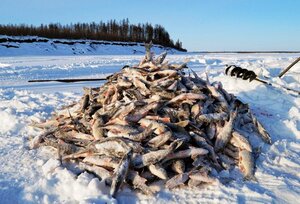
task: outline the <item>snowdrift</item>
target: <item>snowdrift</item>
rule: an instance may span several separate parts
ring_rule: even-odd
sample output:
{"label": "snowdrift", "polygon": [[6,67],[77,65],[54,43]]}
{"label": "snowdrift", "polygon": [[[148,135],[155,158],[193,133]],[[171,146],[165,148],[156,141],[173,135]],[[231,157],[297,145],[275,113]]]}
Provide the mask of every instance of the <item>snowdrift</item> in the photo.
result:
{"label": "snowdrift", "polygon": [[[85,40],[78,40],[56,39],[51,39],[34,36],[10,36],[0,35],[0,56],[14,56],[25,55],[29,56],[36,55],[40,56],[41,55],[93,55],[104,54],[108,55],[117,54],[127,55],[130,54],[144,54],[144,43],[126,42],[107,41]],[[158,53],[160,52],[167,51],[170,53],[183,53],[175,49],[158,45],[154,45],[153,51]]]}

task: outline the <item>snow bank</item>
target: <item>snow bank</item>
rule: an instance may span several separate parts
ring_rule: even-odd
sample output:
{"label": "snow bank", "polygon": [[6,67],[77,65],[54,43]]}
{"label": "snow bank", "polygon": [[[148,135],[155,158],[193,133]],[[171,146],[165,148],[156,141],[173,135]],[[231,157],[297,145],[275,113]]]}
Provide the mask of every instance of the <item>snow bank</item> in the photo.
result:
{"label": "snow bank", "polygon": [[[118,54],[125,55],[138,54],[142,54],[145,52],[144,43],[124,42],[100,41],[90,40],[78,40],[56,39],[52,39],[44,38],[33,36],[6,36],[0,35],[0,56],[33,56],[66,55],[92,55],[99,54],[103,55]],[[158,52],[162,52],[166,50],[170,53],[182,53],[175,49],[161,46],[161,45],[153,45],[153,51]],[[32,39],[36,42],[26,42],[28,41],[32,41]]]}

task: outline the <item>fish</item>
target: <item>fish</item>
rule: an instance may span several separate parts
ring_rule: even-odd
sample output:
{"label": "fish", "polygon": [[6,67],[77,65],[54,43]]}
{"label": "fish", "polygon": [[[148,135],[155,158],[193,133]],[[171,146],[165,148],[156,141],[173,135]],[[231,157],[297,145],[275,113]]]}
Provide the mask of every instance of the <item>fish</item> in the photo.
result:
{"label": "fish", "polygon": [[219,152],[218,157],[222,166],[226,169],[232,169],[230,168],[238,163],[232,158],[224,154],[220,153]]}
{"label": "fish", "polygon": [[135,111],[134,113],[126,116],[125,119],[126,121],[133,122],[137,122],[141,119],[145,117],[149,112],[149,111],[157,109],[160,105],[160,104],[161,103],[153,101],[155,102],[152,102]]}
{"label": "fish", "polygon": [[196,83],[201,86],[201,85],[204,86],[206,85],[206,81],[200,78],[198,75],[192,68],[188,67],[189,69],[192,73],[194,77],[195,78],[191,78],[191,80],[192,80]]}
{"label": "fish", "polygon": [[127,104],[122,105],[120,109],[116,111],[112,117],[111,116],[111,120],[114,119],[118,118],[119,119],[123,120],[128,114],[135,110],[138,105],[138,103],[137,102],[133,102],[131,101]]}
{"label": "fish", "polygon": [[183,93],[179,95],[169,101],[164,104],[167,105],[180,102],[181,101],[188,99],[195,100],[202,100],[206,99],[206,96],[204,94],[198,93],[200,94],[192,93]]}
{"label": "fish", "polygon": [[117,133],[126,133],[124,134],[129,133],[127,134],[131,133],[132,134],[137,133],[139,132],[137,128],[127,125],[113,124],[109,125],[106,125],[102,126],[103,129],[110,130]]}
{"label": "fish", "polygon": [[183,150],[176,152],[168,154],[164,159],[163,162],[165,162],[169,160],[176,159],[183,159],[189,157],[195,157],[199,155],[206,155],[208,152],[208,150],[201,148],[193,147],[188,148],[190,149]]}
{"label": "fish", "polygon": [[244,176],[244,179],[248,180],[252,180],[257,181],[257,179],[254,175],[254,159],[252,153],[246,150],[240,150],[239,152],[239,156],[238,165],[240,169]]}
{"label": "fish", "polygon": [[141,190],[144,194],[149,195],[153,195],[154,193],[152,189],[148,187],[147,183],[146,185],[147,180],[145,178],[141,177],[137,171],[129,170],[127,178],[132,184],[134,188]]}
{"label": "fish", "polygon": [[233,131],[232,134],[232,136],[230,140],[230,143],[237,147],[241,148],[239,149],[244,149],[250,152],[252,152],[252,147],[250,143],[247,138],[243,136],[243,135],[236,131]]}
{"label": "fish", "polygon": [[154,133],[157,134],[161,134],[168,131],[168,130],[167,126],[160,122],[155,120],[145,119],[147,118],[143,118],[139,120],[138,123],[144,127],[146,127],[150,125],[152,125],[153,130],[154,128]]}
{"label": "fish", "polygon": [[168,149],[162,149],[150,152],[142,155],[138,155],[137,157],[133,158],[133,164],[134,168],[141,168],[145,166],[149,166],[150,164],[154,164],[160,161],[168,156],[172,151],[180,146],[183,142],[179,140],[175,140],[166,148]]}
{"label": "fish", "polygon": [[40,123],[32,121],[31,124],[28,125],[30,126],[42,129],[50,129],[56,126],[59,126],[60,124],[58,120],[48,120],[50,121],[45,121]]}
{"label": "fish", "polygon": [[86,93],[83,98],[81,108],[81,112],[84,112],[87,108],[89,106],[90,96],[88,93]]}
{"label": "fish", "polygon": [[231,112],[229,121],[225,123],[225,125],[222,129],[220,133],[217,135],[214,148],[215,148],[216,153],[217,152],[223,149],[229,141],[232,135],[233,124],[237,115],[237,111],[236,110]]}
{"label": "fish", "polygon": [[203,168],[199,170],[195,170],[189,173],[189,178],[193,180],[207,183],[212,183],[216,182],[216,178],[214,178],[208,175],[208,173],[207,169]]}
{"label": "fish", "polygon": [[81,151],[79,150],[83,149],[73,144],[71,144],[67,143],[60,139],[49,138],[45,137],[46,138],[42,138],[45,140],[43,144],[43,145],[48,146],[50,146],[56,148],[58,150],[59,154],[63,154],[66,155],[75,153]]}
{"label": "fish", "polygon": [[45,131],[43,134],[40,134],[34,137],[35,138],[31,140],[29,145],[30,149],[34,149],[38,148],[41,143],[43,139],[44,138],[48,136],[49,135],[53,134],[56,130],[56,128],[53,128],[50,130]]}
{"label": "fish", "polygon": [[122,139],[116,138],[104,138],[104,139],[97,141],[92,145],[95,147],[95,151],[100,154],[103,154],[108,156],[112,156],[121,157],[129,151],[130,149],[129,145],[125,143]]}
{"label": "fish", "polygon": [[180,160],[176,160],[172,162],[171,166],[172,170],[176,173],[181,174],[185,172],[185,165],[184,161],[179,159]]}
{"label": "fish", "polygon": [[221,112],[223,113],[213,113],[203,114],[199,115],[196,119],[197,123],[198,121],[201,122],[211,123],[214,122],[218,122],[227,120],[228,116],[229,115],[225,112]]}
{"label": "fish", "polygon": [[167,90],[170,91],[176,91],[177,90],[178,82],[177,80],[175,81],[169,86],[168,86]]}
{"label": "fish", "polygon": [[119,163],[119,159],[115,157],[111,157],[104,155],[92,155],[90,156],[86,156],[82,161],[82,162],[92,164],[98,166],[100,166],[107,169],[115,169],[117,167]]}
{"label": "fish", "polygon": [[133,85],[132,82],[128,79],[129,78],[124,76],[122,77],[118,77],[117,82],[118,80],[117,86],[124,88],[129,88]]}
{"label": "fish", "polygon": [[85,113],[85,117],[92,117],[101,107],[102,109],[102,105],[96,104],[95,105],[91,105],[86,109],[84,115]]}
{"label": "fish", "polygon": [[207,86],[208,90],[210,91],[213,97],[217,99],[220,103],[223,109],[223,110],[227,112],[229,109],[229,105],[227,101],[221,92],[218,91],[214,86],[208,85]]}
{"label": "fish", "polygon": [[166,51],[162,53],[155,59],[154,63],[157,64],[162,64],[167,55],[167,52]]}
{"label": "fish", "polygon": [[206,139],[192,132],[190,134],[191,136],[198,146],[203,148],[207,150],[208,151],[211,158],[217,166],[219,166],[218,157],[215,152],[215,151],[214,147],[207,143]]}
{"label": "fish", "polygon": [[133,80],[134,87],[135,85],[138,89],[139,88],[141,94],[145,96],[150,94],[151,93],[150,91],[145,84],[145,83],[138,78],[136,77],[134,77]]}
{"label": "fish", "polygon": [[153,133],[154,129],[152,128],[152,124],[149,125],[149,126],[145,128],[142,132],[134,133],[127,133],[129,134],[120,133],[113,135],[109,135],[108,133],[108,137],[113,137],[126,138],[130,140],[139,142],[143,141]]}
{"label": "fish", "polygon": [[79,168],[85,170],[94,174],[99,178],[102,180],[107,179],[105,178],[110,178],[112,175],[112,173],[108,170],[99,166],[91,165],[85,164],[87,163],[79,162]]}
{"label": "fish", "polygon": [[198,117],[198,116],[201,112],[202,107],[201,103],[197,103],[193,105],[191,109],[191,114],[192,118],[194,118]]}
{"label": "fish", "polygon": [[198,86],[188,77],[186,77],[182,76],[181,79],[181,81],[185,86],[186,87],[190,90],[192,91],[190,92],[197,93],[201,93],[201,92]]}
{"label": "fish", "polygon": [[94,138],[92,135],[83,133],[82,132],[78,132],[74,130],[68,131],[57,130],[55,133],[55,136],[58,138],[64,139],[65,138],[71,138],[76,139],[87,140],[91,141],[95,139]]}
{"label": "fish", "polygon": [[206,133],[207,137],[211,140],[216,136],[216,127],[215,123],[210,123],[206,128]]}
{"label": "fish", "polygon": [[167,187],[165,188],[172,189],[176,187],[185,183],[189,178],[188,173],[180,173],[182,174],[178,174],[174,176],[166,182],[165,186]]}
{"label": "fish", "polygon": [[233,150],[229,148],[224,148],[223,153],[228,156],[234,159],[234,160],[238,160],[238,150]]}
{"label": "fish", "polygon": [[162,133],[155,137],[154,137],[148,141],[148,145],[151,147],[153,147],[157,148],[165,144],[172,136],[172,132],[171,131],[167,131],[163,133]]}
{"label": "fish", "polygon": [[201,185],[202,184],[204,183],[201,181],[195,180],[190,178],[188,181],[188,184],[187,184],[190,188],[195,187],[197,187]]}
{"label": "fish", "polygon": [[265,142],[269,144],[273,143],[272,142],[271,138],[269,134],[263,126],[256,118],[252,113],[251,115],[253,122],[253,123],[257,129],[258,133],[260,133],[261,137],[263,140]]}
{"label": "fish", "polygon": [[113,177],[110,191],[110,195],[113,197],[115,197],[120,187],[123,183],[125,180],[127,176],[128,171],[129,171],[130,164],[131,162],[132,152],[131,150],[125,154],[121,160],[117,168],[115,169]]}
{"label": "fish", "polygon": [[158,164],[150,164],[148,167],[150,172],[154,175],[158,177],[163,180],[166,180],[168,177],[167,171],[160,165]]}

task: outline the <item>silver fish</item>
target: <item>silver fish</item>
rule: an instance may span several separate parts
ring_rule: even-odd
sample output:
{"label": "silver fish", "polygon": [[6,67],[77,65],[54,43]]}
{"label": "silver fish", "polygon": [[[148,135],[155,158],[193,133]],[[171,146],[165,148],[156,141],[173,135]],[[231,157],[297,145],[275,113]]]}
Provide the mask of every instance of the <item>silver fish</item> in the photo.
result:
{"label": "silver fish", "polygon": [[230,117],[230,119],[225,125],[219,134],[217,135],[215,143],[215,151],[217,152],[223,149],[229,141],[232,135],[232,132],[233,124],[237,114],[237,113],[236,109],[235,111],[231,112]]}
{"label": "silver fish", "polygon": [[126,134],[122,133],[118,133],[113,135],[109,135],[108,133],[108,137],[113,137],[126,138],[131,140],[134,141],[140,142],[144,140],[152,134],[154,130],[153,131],[152,125],[149,125],[149,126],[145,128],[142,132],[136,133],[130,133]]}
{"label": "silver fish", "polygon": [[139,155],[133,159],[133,166],[136,168],[141,168],[148,165],[157,163],[158,162],[165,158],[175,149],[179,147],[182,143],[182,141],[176,140],[170,144],[167,149],[163,149],[155,151],[150,152],[142,155]]}
{"label": "silver fish", "polygon": [[157,148],[165,144],[172,136],[172,132],[170,131],[166,131],[166,132],[159,135],[155,137],[154,137],[148,141],[148,144],[149,146]]}
{"label": "silver fish", "polygon": [[87,163],[80,162],[79,164],[79,168],[85,170],[86,170],[93,173],[102,179],[108,178],[112,176],[112,173],[106,169],[99,166],[91,165],[85,164]]}
{"label": "silver fish", "polygon": [[111,157],[104,155],[92,155],[90,156],[85,157],[82,161],[85,163],[93,164],[94,165],[99,166],[110,169],[115,169],[118,165],[120,160],[115,157]]}
{"label": "silver fish", "polygon": [[150,164],[148,167],[150,172],[154,175],[160,178],[161,179],[166,180],[168,177],[166,170],[160,165],[158,164]]}
{"label": "silver fish", "polygon": [[220,153],[219,152],[218,156],[220,160],[221,165],[226,169],[231,169],[232,166],[237,164],[237,162],[233,159],[232,158],[227,156],[227,155]]}
{"label": "silver fish", "polygon": [[185,164],[183,160],[176,160],[172,162],[171,167],[173,171],[179,174],[184,173],[185,171]]}
{"label": "silver fish", "polygon": [[214,96],[221,104],[221,107],[222,105],[224,111],[228,111],[229,109],[229,105],[222,93],[219,92],[214,86],[208,85],[207,86],[207,87],[211,93],[213,97]]}
{"label": "silver fish", "polygon": [[163,161],[164,162],[165,162],[172,159],[181,159],[189,157],[195,157],[199,155],[206,155],[208,152],[208,150],[201,148],[191,147],[188,149],[179,151],[174,153],[169,153],[171,154],[167,155]]}
{"label": "silver fish", "polygon": [[211,141],[216,135],[216,127],[215,123],[211,123],[207,126],[206,131],[207,138],[208,137]]}
{"label": "silver fish", "polygon": [[56,128],[52,128],[51,130],[46,131],[42,134],[38,135],[31,140],[29,145],[30,149],[34,149],[38,147],[39,147],[39,146],[41,143],[43,139],[44,138],[48,136],[49,135],[53,134],[56,130]]}
{"label": "silver fish", "polygon": [[256,118],[252,113],[251,115],[253,122],[253,124],[256,126],[257,130],[260,134],[262,138],[266,143],[270,144],[272,143],[270,135],[268,133],[263,126]]}
{"label": "silver fish", "polygon": [[159,107],[160,103],[156,102],[152,102],[148,104],[137,110],[132,114],[131,115],[127,115],[125,118],[126,121],[133,122],[137,122],[148,114],[149,111],[152,110],[157,109]]}
{"label": "silver fish", "polygon": [[217,166],[219,165],[218,158],[213,147],[209,144],[207,142],[204,138],[192,132],[190,134],[191,136],[198,146],[204,148],[209,151],[209,154],[211,158]]}
{"label": "silver fish", "polygon": [[240,169],[243,174],[245,179],[250,180],[252,180],[257,181],[257,180],[254,175],[254,159],[252,153],[246,150],[240,150],[239,153],[239,165]]}
{"label": "silver fish", "polygon": [[114,174],[112,181],[112,183],[110,191],[110,195],[113,197],[115,197],[116,194],[122,184],[125,180],[126,179],[130,164],[131,161],[132,151],[129,151],[128,153],[124,155],[124,156],[121,160],[117,168],[115,169]]}
{"label": "silver fish", "polygon": [[150,91],[146,86],[144,82],[139,79],[135,77],[134,76],[133,81],[134,86],[138,87],[140,91],[141,94],[145,96],[150,94],[151,93]]}
{"label": "silver fish", "polygon": [[201,181],[195,180],[190,178],[188,181],[188,185],[190,188],[194,187],[198,187],[200,185],[204,183]]}
{"label": "silver fish", "polygon": [[98,152],[100,154],[104,154],[108,156],[112,156],[121,157],[125,154],[130,150],[130,148],[122,139],[116,138],[105,138],[94,144],[97,153]]}
{"label": "silver fish", "polygon": [[147,180],[145,178],[141,177],[137,171],[133,171],[131,169],[128,173],[127,179],[132,182],[133,187],[138,189],[142,191],[144,194],[149,195],[153,195],[154,193],[146,184]]}
{"label": "silver fish", "polygon": [[232,136],[230,140],[230,143],[237,147],[241,148],[239,149],[244,149],[250,152],[252,152],[252,147],[247,138],[243,136],[243,135],[236,131],[233,131],[232,134]]}
{"label": "silver fish", "polygon": [[165,185],[167,187],[165,188],[172,189],[176,187],[185,183],[189,178],[188,173],[184,173],[176,175],[167,181]]}
{"label": "silver fish", "polygon": [[208,183],[212,183],[216,182],[216,178],[214,178],[208,175],[208,173],[207,169],[203,168],[203,169],[193,171],[189,173],[189,177],[194,180],[203,182]]}
{"label": "silver fish", "polygon": [[144,127],[148,127],[146,126],[152,125],[152,128],[155,129],[154,132],[156,134],[161,134],[168,131],[167,127],[163,123],[153,120],[142,118],[144,119],[139,120],[139,122],[137,122],[143,126]]}
{"label": "silver fish", "polygon": [[162,64],[167,55],[167,52],[166,51],[164,52],[158,56],[155,60],[155,64]]}
{"label": "silver fish", "polygon": [[196,119],[197,121],[202,122],[210,123],[215,122],[223,121],[227,120],[228,116],[229,115],[225,112],[221,112],[223,113],[212,113],[199,115]]}
{"label": "silver fish", "polygon": [[81,112],[84,112],[87,108],[89,106],[90,96],[89,94],[85,94],[83,98],[81,108]]}
{"label": "silver fish", "polygon": [[182,93],[166,103],[164,104],[167,105],[174,103],[177,103],[184,100],[188,99],[195,100],[202,100],[206,99],[206,96],[204,94],[188,93]]}

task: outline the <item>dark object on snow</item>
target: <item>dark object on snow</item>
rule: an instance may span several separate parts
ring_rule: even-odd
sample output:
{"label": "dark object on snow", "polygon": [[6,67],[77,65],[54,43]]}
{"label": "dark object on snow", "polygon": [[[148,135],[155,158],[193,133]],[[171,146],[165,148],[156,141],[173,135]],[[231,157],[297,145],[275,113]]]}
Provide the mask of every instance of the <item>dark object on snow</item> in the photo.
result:
{"label": "dark object on snow", "polygon": [[84,81],[100,81],[107,80],[107,78],[91,78],[87,79],[56,79],[50,80],[52,79],[48,80],[31,80],[27,81],[31,83],[32,82],[59,82],[70,83]]}
{"label": "dark object on snow", "polygon": [[[226,65],[225,74],[232,77],[237,76],[235,77],[240,78],[244,80],[248,80],[248,78],[250,82],[254,80],[270,86],[280,88],[287,89],[285,90],[291,91],[299,95],[300,95],[300,91],[292,89],[288,87],[282,85],[276,84],[271,83],[265,80],[256,77],[258,76],[252,71],[238,67],[235,65]],[[285,74],[288,70],[288,68],[290,69],[291,67],[299,61],[300,61],[300,58],[299,58],[295,61],[287,68],[281,73]]]}
{"label": "dark object on snow", "polygon": [[250,82],[256,78],[257,76],[254,72],[246,69],[244,69],[240,67],[238,67],[234,65],[231,65],[227,67],[225,71],[225,74],[231,76],[237,76],[235,77],[240,78],[244,80],[248,80],[248,78]]}

